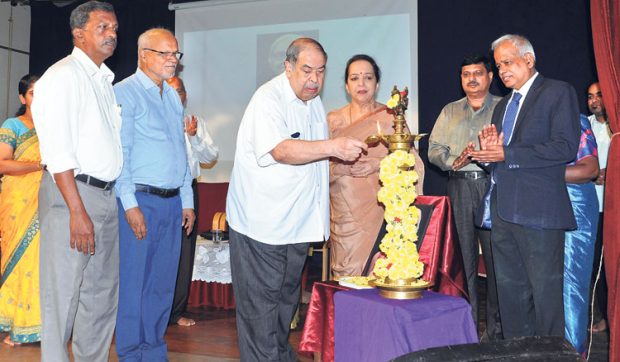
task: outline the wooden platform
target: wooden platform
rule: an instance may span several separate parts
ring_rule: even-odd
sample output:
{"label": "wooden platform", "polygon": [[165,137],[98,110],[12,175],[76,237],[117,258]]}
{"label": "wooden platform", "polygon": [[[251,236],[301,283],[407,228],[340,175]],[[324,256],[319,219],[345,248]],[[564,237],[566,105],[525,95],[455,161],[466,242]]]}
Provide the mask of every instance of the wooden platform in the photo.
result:
{"label": "wooden platform", "polygon": [[[170,326],[166,334],[166,340],[168,344],[170,362],[222,362],[239,361],[234,311],[219,310],[214,308],[194,308],[189,310],[189,316],[197,321],[196,325],[191,327]],[[40,344],[36,344],[13,347],[0,343],[0,362],[33,362],[40,361]],[[608,362],[608,355],[609,335],[605,333],[593,334],[593,345],[589,362]],[[291,333],[290,341],[294,349],[298,348],[305,312],[308,304],[302,306],[300,326]],[[313,361],[313,357],[306,355],[299,355],[300,361],[305,362]],[[110,361],[118,362],[113,345],[111,349],[111,356]],[[484,290],[480,290],[480,300],[485,301]],[[0,333],[0,338],[4,339],[7,333]],[[481,317],[486,314],[482,310]],[[484,303],[482,303],[481,308],[484,308]],[[482,326],[484,321],[480,321]]]}
{"label": "wooden platform", "polygon": [[[220,362],[239,361],[235,322],[235,312],[220,310],[213,308],[195,308],[190,311],[189,315],[197,321],[196,325],[191,327],[183,327],[176,325],[169,327],[166,334],[166,340],[168,344],[170,362]],[[0,343],[0,362],[30,362],[40,361],[40,343],[13,347]],[[299,343],[302,326],[291,333],[291,343],[296,349]],[[112,345],[110,361],[117,361],[114,345]],[[300,361],[312,361],[311,357],[300,356]],[[4,339],[7,333],[0,333],[0,338]]]}

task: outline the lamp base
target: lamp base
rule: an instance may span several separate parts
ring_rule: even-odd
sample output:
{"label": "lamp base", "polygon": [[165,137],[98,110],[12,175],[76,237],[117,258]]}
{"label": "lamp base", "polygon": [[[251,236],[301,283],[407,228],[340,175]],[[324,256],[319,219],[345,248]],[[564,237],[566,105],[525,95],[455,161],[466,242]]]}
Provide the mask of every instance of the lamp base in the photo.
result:
{"label": "lamp base", "polygon": [[401,299],[399,300],[416,299],[422,297],[422,292],[427,289],[433,286],[433,283],[422,280],[420,281],[408,281],[402,280],[392,281],[388,279],[384,282],[372,280],[368,283],[378,289],[381,296],[390,299]]}

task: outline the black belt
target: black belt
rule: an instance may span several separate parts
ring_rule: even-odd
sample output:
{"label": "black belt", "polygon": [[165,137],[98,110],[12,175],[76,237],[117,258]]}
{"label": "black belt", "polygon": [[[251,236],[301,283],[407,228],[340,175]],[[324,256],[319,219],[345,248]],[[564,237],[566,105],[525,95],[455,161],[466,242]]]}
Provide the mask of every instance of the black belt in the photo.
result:
{"label": "black belt", "polygon": [[474,180],[488,177],[488,173],[487,173],[483,171],[449,171],[449,177]]}
{"label": "black belt", "polygon": [[102,189],[106,191],[112,189],[115,183],[115,181],[106,182],[91,176],[84,174],[79,174],[75,176],[75,179],[89,185]]}
{"label": "black belt", "polygon": [[136,184],[135,187],[136,191],[143,192],[158,196],[164,198],[169,198],[177,196],[179,193],[179,188],[171,189],[160,188],[148,185],[140,184]]}

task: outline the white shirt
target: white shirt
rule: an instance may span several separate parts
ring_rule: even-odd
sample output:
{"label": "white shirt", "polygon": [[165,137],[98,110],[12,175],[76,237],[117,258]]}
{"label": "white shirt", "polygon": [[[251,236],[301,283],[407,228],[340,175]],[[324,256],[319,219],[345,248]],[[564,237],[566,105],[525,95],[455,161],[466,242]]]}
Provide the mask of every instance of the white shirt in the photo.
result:
{"label": "white shirt", "polygon": [[86,174],[104,181],[113,181],[120,175],[123,161],[120,133],[121,124],[120,109],[116,102],[112,86],[114,75],[106,65],[102,64],[100,68],[79,48],[75,47],[70,55],[62,59],[50,67],[35,85],[32,108],[33,118],[40,144],[42,162],[52,174],[74,169],[74,174]]}
{"label": "white shirt", "polygon": [[[607,166],[608,150],[611,142],[607,123],[601,123],[597,120],[595,115],[591,115],[587,118],[590,121],[592,130],[597,142],[598,160],[600,170],[601,169],[605,169]],[[603,212],[604,192],[604,185],[595,185],[596,190],[599,202],[599,212]]]}
{"label": "white shirt", "polygon": [[[517,113],[515,116],[515,120],[513,128],[513,132],[509,135],[504,135],[505,137],[509,137],[508,142],[505,143],[509,145],[517,125],[518,116],[527,95],[534,81],[539,73],[537,72],[519,89],[514,89],[511,95],[511,97],[508,103],[509,105],[516,92],[520,93],[522,97],[519,102],[518,107]],[[503,118],[505,120],[505,114],[508,109],[507,105]]]}
{"label": "white shirt", "polygon": [[[200,163],[209,163],[214,161],[218,158],[219,148],[214,143],[207,129],[205,120],[200,117],[196,116],[197,122],[197,130],[195,136],[189,136],[185,131],[185,142],[188,161],[192,178],[194,179],[200,176]],[[191,119],[191,115],[186,115]]]}
{"label": "white shirt", "polygon": [[279,163],[274,160],[270,152],[282,141],[295,138],[302,140],[325,140],[328,135],[324,108],[319,96],[305,103],[296,97],[286,76],[282,73],[259,88],[254,95],[246,109],[238,132],[235,159],[227,199],[227,218],[230,226],[238,232],[263,243],[277,245],[322,241],[329,237],[329,180],[328,159],[301,165],[291,165]]}

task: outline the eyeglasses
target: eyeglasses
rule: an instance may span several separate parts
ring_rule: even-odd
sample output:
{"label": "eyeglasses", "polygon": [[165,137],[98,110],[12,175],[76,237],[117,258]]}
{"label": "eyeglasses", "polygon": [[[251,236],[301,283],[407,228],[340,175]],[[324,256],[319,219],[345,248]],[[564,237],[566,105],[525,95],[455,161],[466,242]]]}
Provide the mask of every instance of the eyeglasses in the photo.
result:
{"label": "eyeglasses", "polygon": [[159,55],[160,57],[165,58],[175,57],[178,60],[182,59],[183,55],[183,53],[178,51],[172,52],[167,52],[159,51],[154,49],[148,48],[143,48],[143,50],[147,50],[155,53]]}

